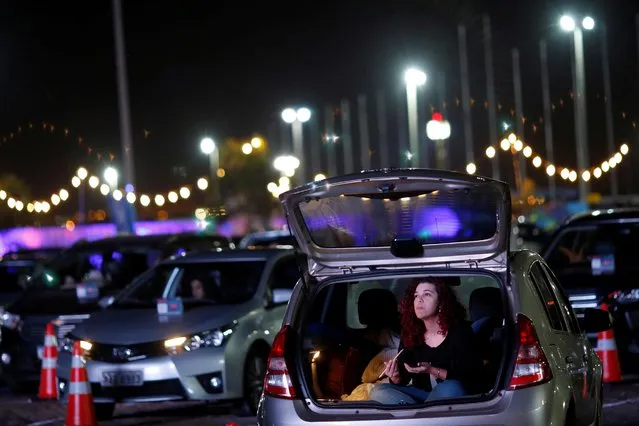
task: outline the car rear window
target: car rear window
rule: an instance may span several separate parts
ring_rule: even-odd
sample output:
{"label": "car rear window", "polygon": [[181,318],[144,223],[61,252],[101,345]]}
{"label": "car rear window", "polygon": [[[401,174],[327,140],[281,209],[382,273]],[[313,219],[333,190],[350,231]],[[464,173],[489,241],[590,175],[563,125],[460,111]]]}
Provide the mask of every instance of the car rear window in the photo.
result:
{"label": "car rear window", "polygon": [[394,238],[415,238],[423,244],[433,244],[488,240],[496,234],[498,225],[498,198],[494,190],[488,187],[479,187],[467,190],[463,193],[442,190],[427,194],[405,194],[406,196],[391,198],[382,194],[371,194],[371,196],[336,196],[309,200],[299,205],[301,215],[313,241],[317,246],[329,248],[352,247],[375,247],[390,246]]}

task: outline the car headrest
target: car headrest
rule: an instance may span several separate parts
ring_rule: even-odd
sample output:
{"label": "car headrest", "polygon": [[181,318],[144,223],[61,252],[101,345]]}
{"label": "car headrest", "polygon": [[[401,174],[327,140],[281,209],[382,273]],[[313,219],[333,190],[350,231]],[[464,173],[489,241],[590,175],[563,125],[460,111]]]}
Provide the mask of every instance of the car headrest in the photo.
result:
{"label": "car headrest", "polygon": [[471,293],[469,303],[469,312],[471,321],[476,321],[483,318],[492,317],[499,317],[503,316],[503,308],[500,288],[490,287],[477,288]]}
{"label": "car headrest", "polygon": [[397,299],[392,291],[385,289],[370,289],[361,293],[358,300],[358,310],[359,320],[361,324],[371,327],[382,328],[388,327],[394,330],[399,330],[399,316]]}

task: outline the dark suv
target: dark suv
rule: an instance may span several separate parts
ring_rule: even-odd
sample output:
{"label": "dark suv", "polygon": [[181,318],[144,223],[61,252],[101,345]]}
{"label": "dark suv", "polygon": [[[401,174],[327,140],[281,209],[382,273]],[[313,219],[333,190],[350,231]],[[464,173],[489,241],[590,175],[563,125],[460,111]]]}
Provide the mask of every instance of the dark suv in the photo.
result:
{"label": "dark suv", "polygon": [[[570,302],[577,315],[581,316],[586,308],[599,307],[603,303],[607,303],[615,321],[614,331],[624,373],[639,368],[639,288],[639,259],[637,255],[639,244],[639,208],[620,208],[595,210],[572,216],[557,230],[541,254],[555,273],[569,297]],[[590,338],[596,341],[596,334]]]}

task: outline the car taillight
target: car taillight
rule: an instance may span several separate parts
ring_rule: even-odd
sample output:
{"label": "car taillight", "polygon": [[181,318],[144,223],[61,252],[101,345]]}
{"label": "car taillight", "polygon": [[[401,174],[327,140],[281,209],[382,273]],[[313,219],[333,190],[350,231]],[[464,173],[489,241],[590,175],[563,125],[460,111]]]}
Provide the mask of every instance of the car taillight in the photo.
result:
{"label": "car taillight", "polygon": [[524,315],[519,314],[517,323],[518,327],[519,343],[517,357],[513,374],[508,387],[511,390],[519,389],[548,382],[552,379],[552,373],[546,357],[541,346],[532,321]]}
{"label": "car taillight", "polygon": [[290,326],[284,326],[278,333],[275,338],[272,346],[268,361],[264,384],[264,393],[268,396],[285,399],[294,399],[296,395],[286,363],[285,358],[286,341],[291,332]]}

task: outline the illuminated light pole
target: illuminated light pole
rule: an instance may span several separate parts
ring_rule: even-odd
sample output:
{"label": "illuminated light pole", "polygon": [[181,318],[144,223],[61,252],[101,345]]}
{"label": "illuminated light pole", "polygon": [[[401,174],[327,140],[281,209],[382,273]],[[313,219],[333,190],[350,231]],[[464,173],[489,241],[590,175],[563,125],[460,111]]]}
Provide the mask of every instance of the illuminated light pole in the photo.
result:
{"label": "illuminated light pole", "polygon": [[214,140],[209,137],[205,137],[200,142],[200,149],[202,153],[208,156],[210,169],[211,189],[213,207],[218,207],[220,200],[220,184],[217,172],[219,168],[219,151]]}
{"label": "illuminated light pole", "polygon": [[[568,15],[565,15],[560,18],[559,24],[562,30],[566,32],[572,32],[573,36],[573,61],[574,66],[573,83],[573,89],[575,100],[575,125],[577,164],[577,168],[582,171],[587,169],[589,160],[588,149],[587,115],[586,102],[585,71],[583,35],[582,29],[588,31],[594,29],[595,23],[594,19],[587,16],[582,19],[581,25],[578,25],[574,18]],[[586,201],[589,190],[589,184],[585,179],[579,179],[579,200],[583,202]]]}
{"label": "illuminated light pole", "polygon": [[443,170],[446,166],[447,155],[445,143],[451,134],[451,128],[449,122],[443,119],[442,113],[436,112],[432,114],[432,119],[426,124],[426,133],[428,138],[435,142],[436,146],[436,168]]}
{"label": "illuminated light pole", "polygon": [[298,175],[301,183],[303,183],[307,180],[305,159],[303,146],[304,142],[303,137],[303,124],[310,120],[312,113],[308,108],[303,107],[296,110],[292,108],[287,108],[283,110],[281,116],[284,122],[292,125],[293,152],[295,157],[299,160],[299,169]]}
{"label": "illuminated light pole", "polygon": [[406,85],[408,120],[409,144],[409,150],[411,153],[410,161],[414,167],[419,167],[420,163],[419,129],[418,118],[418,109],[417,88],[426,84],[427,76],[423,71],[415,68],[410,68],[404,72],[404,78]]}

